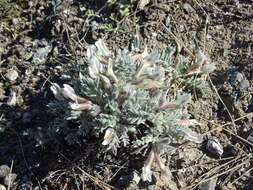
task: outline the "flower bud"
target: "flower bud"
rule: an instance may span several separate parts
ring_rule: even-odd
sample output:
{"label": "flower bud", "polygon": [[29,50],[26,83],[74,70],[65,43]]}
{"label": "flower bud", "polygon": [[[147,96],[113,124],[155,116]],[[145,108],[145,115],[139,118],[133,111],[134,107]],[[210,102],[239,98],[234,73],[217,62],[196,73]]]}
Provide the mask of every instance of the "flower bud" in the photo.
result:
{"label": "flower bud", "polygon": [[114,129],[110,128],[108,128],[105,133],[103,143],[102,141],[102,145],[106,146],[106,145],[110,144],[110,143],[112,140],[115,134],[115,133]]}
{"label": "flower bud", "polygon": [[142,169],[142,173],[141,177],[143,181],[146,181],[151,182],[152,180],[152,175],[151,166],[154,160],[154,156],[155,156],[153,151],[152,150],[149,154],[149,155],[146,161],[145,160],[145,164],[143,168]]}
{"label": "flower bud", "polygon": [[91,108],[92,106],[91,101],[90,103],[88,102],[86,103],[80,103],[82,104],[74,103],[70,103],[70,105],[71,109],[76,110],[86,110]]}
{"label": "flower bud", "polygon": [[110,60],[108,64],[107,71],[108,76],[111,77],[112,80],[116,83],[118,83],[119,80],[118,79],[114,73],[113,71],[113,67],[112,60]]}
{"label": "flower bud", "polygon": [[111,53],[102,39],[99,39],[99,40],[95,42],[95,44],[97,48],[99,53],[103,56],[109,57],[111,54]]}
{"label": "flower bud", "polygon": [[54,95],[56,99],[60,101],[63,100],[64,100],[64,98],[61,92],[61,90],[62,90],[58,84],[54,83],[53,84],[50,88],[50,89]]}

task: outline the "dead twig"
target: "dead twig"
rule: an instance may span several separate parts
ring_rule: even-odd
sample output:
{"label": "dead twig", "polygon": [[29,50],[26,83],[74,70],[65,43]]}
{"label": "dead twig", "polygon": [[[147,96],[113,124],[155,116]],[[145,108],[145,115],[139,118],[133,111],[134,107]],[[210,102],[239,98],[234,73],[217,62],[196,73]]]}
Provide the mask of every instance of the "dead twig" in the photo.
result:
{"label": "dead twig", "polygon": [[244,142],[253,147],[253,143],[252,143],[245,139],[231,132],[230,130],[224,128],[222,129],[226,131],[235,137],[239,139]]}
{"label": "dead twig", "polygon": [[117,171],[110,177],[110,180],[114,178],[118,173],[121,169],[125,168],[126,163],[123,164],[123,165],[119,167]]}
{"label": "dead twig", "polygon": [[[217,130],[221,130],[225,127],[231,125],[229,124],[233,124],[231,122],[225,123],[227,124],[220,125],[203,117],[199,116],[197,117],[199,117],[207,122],[216,126],[216,127],[208,131],[201,135],[207,135],[207,134]],[[253,115],[253,113],[249,113],[236,119],[234,119],[234,122],[239,121],[243,119],[252,115]]]}
{"label": "dead twig", "polygon": [[40,188],[41,190],[42,188],[41,184],[37,176],[36,175],[31,169],[28,164],[27,160],[26,160],[24,151],[22,141],[20,136],[16,131],[14,128],[10,128],[10,130],[14,132],[14,133],[18,138],[18,139],[20,146],[21,151],[24,162],[27,169],[29,171],[32,173],[38,183],[38,184]]}
{"label": "dead twig", "polygon": [[222,172],[220,172],[217,174],[205,179],[200,180],[196,185],[192,185],[186,188],[185,190],[191,189],[191,190],[195,189],[201,184],[209,181],[215,178],[217,178],[221,176],[234,170],[237,170],[238,169],[249,162],[250,162],[250,158],[246,159],[248,160],[245,160],[241,163],[240,164],[233,167]]}
{"label": "dead twig", "polygon": [[84,170],[77,166],[77,170],[78,169],[85,175],[89,178],[96,184],[101,188],[107,190],[112,190],[116,189],[112,186],[106,183],[95,177],[84,171]]}
{"label": "dead twig", "polygon": [[179,39],[176,35],[171,32],[167,26],[165,26],[161,21],[160,24],[165,28],[163,29],[167,29],[166,30],[176,41],[177,42],[182,46],[183,46],[186,52],[193,58],[195,58],[194,54],[190,51],[192,50],[189,50],[186,46],[182,41],[182,40]]}
{"label": "dead twig", "polygon": [[235,133],[236,131],[236,126],[233,118],[228,108],[220,96],[217,89],[214,85],[211,79],[209,74],[207,74],[207,76],[211,85],[213,89],[217,95],[219,99],[225,108],[229,116],[234,127]]}
{"label": "dead twig", "polygon": [[248,169],[243,175],[242,175],[237,178],[232,182],[231,181],[231,185],[232,185],[238,181],[242,178],[243,178],[244,175],[251,172],[252,170],[253,172],[253,168]]}

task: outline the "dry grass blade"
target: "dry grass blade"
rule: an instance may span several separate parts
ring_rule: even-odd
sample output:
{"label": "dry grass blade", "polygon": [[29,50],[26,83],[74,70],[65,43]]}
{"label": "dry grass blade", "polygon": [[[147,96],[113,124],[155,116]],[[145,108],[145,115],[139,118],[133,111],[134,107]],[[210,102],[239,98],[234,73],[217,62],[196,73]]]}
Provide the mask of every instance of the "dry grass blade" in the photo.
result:
{"label": "dry grass blade", "polygon": [[252,170],[253,172],[253,168],[248,169],[243,175],[242,175],[237,178],[232,182],[231,183],[232,185],[236,183],[237,182],[247,174],[251,172]]}
{"label": "dry grass blade", "polygon": [[239,139],[244,142],[253,147],[253,143],[252,143],[245,139],[231,132],[230,130],[224,128],[222,129],[226,131],[235,137]]}
{"label": "dry grass blade", "polygon": [[[11,185],[12,182],[11,177],[8,181],[8,190],[10,190],[12,183]],[[13,169],[13,161],[12,159],[11,166],[9,174],[11,174]]]}
{"label": "dry grass blade", "polygon": [[[232,123],[227,123],[223,125],[220,125],[216,123],[210,121],[202,117],[200,118],[202,119],[216,126],[216,127],[204,133],[203,135],[206,135],[214,131],[219,130],[223,130],[229,133],[235,137],[239,139],[245,143],[246,143],[251,146],[253,147],[253,143],[252,143],[245,139],[235,134],[229,130],[224,127],[231,125],[230,124]],[[234,122],[237,121],[241,120],[247,117],[252,115],[253,113],[248,113],[250,114],[247,114],[241,117],[234,120]]]}
{"label": "dry grass blade", "polygon": [[127,164],[123,164],[123,165],[119,167],[117,171],[110,177],[110,180],[114,178],[118,173],[121,169],[126,168],[124,166]]}
{"label": "dry grass blade", "polygon": [[161,21],[160,23],[164,29],[166,29],[167,32],[174,38],[176,42],[180,44],[180,45],[184,47],[185,51],[193,58],[195,58],[194,54],[190,51],[192,50],[189,50],[186,46],[182,41],[182,40],[179,39],[176,35],[171,32],[167,26],[165,26]]}
{"label": "dry grass blade", "polygon": [[207,75],[211,85],[218,97],[221,102],[226,110],[229,116],[234,127],[235,133],[236,131],[236,126],[233,118],[228,108],[224,102],[219,94],[217,89],[214,85],[211,79],[209,74]]}
{"label": "dry grass blade", "polygon": [[[209,123],[215,125],[216,127],[204,133],[203,135],[206,135],[217,130],[220,130],[227,126],[228,126],[233,123],[229,122],[225,124],[221,125],[220,125],[207,119],[200,116],[198,116],[199,118],[204,120]],[[239,121],[243,119],[253,115],[253,113],[249,113],[245,115],[238,118],[234,120],[234,122]]]}
{"label": "dry grass blade", "polygon": [[[217,178],[234,170],[234,171],[239,169],[240,168],[244,165],[250,162],[250,158],[249,156],[247,157],[244,156],[239,158],[242,160],[242,163],[236,165],[235,166],[225,170],[225,168],[223,168],[218,171],[215,171],[211,173],[216,173],[215,175],[213,174],[209,175],[209,177],[205,177],[205,178],[200,180],[196,183],[192,185],[191,185],[184,190],[192,190],[197,188],[200,184],[210,181],[212,179]],[[222,165],[222,167],[226,165],[229,165],[227,164],[232,162],[230,160],[229,162]],[[232,161],[236,160],[235,161],[234,163],[238,161],[237,160],[238,157],[232,160]],[[216,167],[219,168],[221,168],[221,166]],[[215,167],[214,171],[216,169]],[[209,171],[208,173],[210,173]],[[204,175],[206,175],[205,173]]]}
{"label": "dry grass blade", "polygon": [[204,176],[211,176],[215,173],[217,173],[217,171],[223,170],[225,166],[229,165],[230,164],[234,163],[243,158],[242,157],[242,156],[238,157],[237,157],[225,163],[214,168],[208,172],[203,174],[203,175],[199,177],[205,179],[203,178],[207,178]]}
{"label": "dry grass blade", "polygon": [[111,190],[115,189],[115,188],[108,184],[95,177],[84,171],[84,170],[77,166],[77,170],[78,168],[83,174],[89,178],[96,184],[101,188],[105,190]]}

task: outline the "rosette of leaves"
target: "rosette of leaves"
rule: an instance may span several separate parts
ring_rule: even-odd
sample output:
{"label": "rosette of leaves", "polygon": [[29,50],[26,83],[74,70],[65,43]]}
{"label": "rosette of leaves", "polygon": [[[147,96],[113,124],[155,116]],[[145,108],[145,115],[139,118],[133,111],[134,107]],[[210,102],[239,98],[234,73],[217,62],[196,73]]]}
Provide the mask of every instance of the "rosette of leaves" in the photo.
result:
{"label": "rosette of leaves", "polygon": [[58,116],[56,120],[61,120],[68,121],[62,129],[57,123],[57,133],[65,134],[65,139],[70,143],[77,143],[80,139],[91,135],[99,137],[104,136],[101,140],[101,145],[106,147],[106,150],[111,151],[116,155],[118,149],[126,147],[134,149],[147,147],[150,145],[152,148],[144,167],[142,176],[144,180],[151,180],[151,172],[150,167],[154,160],[158,162],[163,175],[168,179],[170,175],[169,170],[162,162],[160,158],[160,154],[168,150],[169,141],[183,137],[199,143],[202,142],[202,136],[197,134],[189,129],[189,126],[198,123],[194,120],[190,119],[190,115],[187,110],[187,105],[191,100],[191,94],[180,91],[176,93],[170,88],[173,84],[168,73],[175,75],[178,71],[173,71],[173,64],[172,57],[175,51],[172,47],[168,49],[160,55],[154,51],[149,54],[146,48],[142,54],[132,54],[126,50],[119,50],[113,54],[101,39],[87,48],[86,57],[87,63],[82,65],[83,68],[73,75],[70,84],[64,84],[62,88],[57,84],[53,84],[51,89],[57,100],[49,104],[49,108]]}

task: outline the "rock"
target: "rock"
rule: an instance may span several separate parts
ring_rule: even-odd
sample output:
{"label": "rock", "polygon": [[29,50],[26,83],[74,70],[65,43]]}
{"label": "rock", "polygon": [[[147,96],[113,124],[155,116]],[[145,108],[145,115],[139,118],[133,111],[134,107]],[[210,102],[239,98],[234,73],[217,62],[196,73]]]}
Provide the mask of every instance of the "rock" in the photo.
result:
{"label": "rock", "polygon": [[8,175],[10,171],[10,168],[6,165],[1,165],[0,168],[0,177],[2,178]]}
{"label": "rock", "polygon": [[14,93],[13,89],[8,97],[7,103],[6,104],[10,106],[15,106],[17,102],[17,96],[15,91]]}
{"label": "rock", "polygon": [[237,89],[242,90],[247,90],[245,89],[249,88],[250,84],[249,82],[244,75],[235,69],[230,69],[228,72],[228,82]]}
{"label": "rock", "polygon": [[241,90],[246,90],[250,85],[249,81],[246,79],[244,79],[239,83],[238,88]]}
{"label": "rock", "polygon": [[215,190],[216,185],[217,181],[217,178],[213,178],[215,179],[212,179],[209,181],[205,183],[203,183],[199,186],[199,190]]}
{"label": "rock", "polygon": [[141,179],[139,174],[136,172],[134,172],[130,175],[132,175],[132,181],[136,183],[137,185],[139,183]]}
{"label": "rock", "polygon": [[16,179],[17,175],[13,173],[12,173],[8,174],[8,175],[4,177],[4,184],[7,186],[12,186],[14,182]]}
{"label": "rock", "polygon": [[5,76],[9,81],[13,81],[17,79],[18,77],[19,76],[17,71],[12,69],[8,71],[5,75]]}
{"label": "rock", "polygon": [[48,55],[49,54],[51,50],[51,46],[47,46],[43,48],[38,48],[33,57],[32,63],[33,62],[35,64],[42,64],[46,62]]}
{"label": "rock", "polygon": [[20,185],[20,190],[29,190],[34,189],[32,187],[32,183],[28,182],[27,184],[27,182]]}
{"label": "rock", "polygon": [[6,187],[4,185],[0,184],[0,190],[6,190]]}
{"label": "rock", "polygon": [[215,136],[211,136],[209,137],[208,138],[207,144],[206,146],[207,150],[214,154],[220,156],[218,157],[222,156],[223,152],[223,148],[218,139],[219,138],[213,137]]}
{"label": "rock", "polygon": [[195,11],[193,7],[188,3],[184,3],[183,7],[187,13],[194,13]]}

